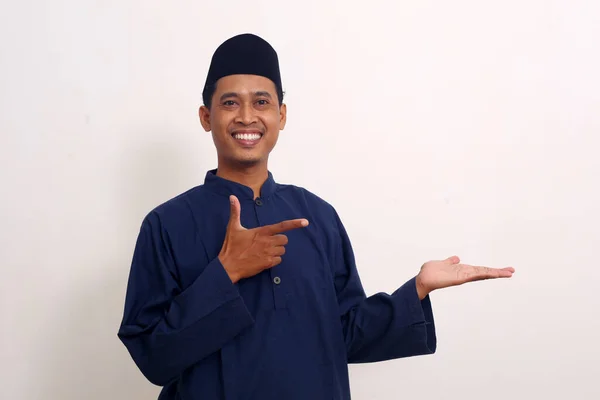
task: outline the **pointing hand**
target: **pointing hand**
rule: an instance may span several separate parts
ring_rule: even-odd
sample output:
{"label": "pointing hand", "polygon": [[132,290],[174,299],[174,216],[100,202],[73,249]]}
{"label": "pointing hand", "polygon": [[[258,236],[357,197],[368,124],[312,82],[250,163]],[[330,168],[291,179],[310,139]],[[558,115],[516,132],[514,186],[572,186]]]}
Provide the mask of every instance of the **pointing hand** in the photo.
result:
{"label": "pointing hand", "polygon": [[281,263],[288,237],[282,233],[295,229],[306,227],[309,222],[305,219],[286,220],[276,224],[249,229],[243,227],[240,220],[241,208],[238,198],[232,195],[230,199],[230,216],[224,242],[218,257],[233,283],[255,275],[266,269],[271,268]]}
{"label": "pointing hand", "polygon": [[455,255],[444,260],[436,261],[430,261],[424,264],[416,278],[417,292],[421,300],[434,290],[448,287],[461,285],[468,282],[490,279],[505,278],[510,278],[515,271],[514,268],[510,267],[500,269],[481,266],[474,266],[460,263],[460,259]]}

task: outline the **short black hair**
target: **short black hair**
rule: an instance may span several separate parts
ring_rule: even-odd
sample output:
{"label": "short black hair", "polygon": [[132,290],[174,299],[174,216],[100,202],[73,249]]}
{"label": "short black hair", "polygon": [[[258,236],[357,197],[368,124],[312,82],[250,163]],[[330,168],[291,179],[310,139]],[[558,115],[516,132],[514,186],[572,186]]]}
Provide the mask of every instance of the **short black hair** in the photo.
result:
{"label": "short black hair", "polygon": [[[203,102],[206,107],[210,110],[212,105],[212,98],[216,90],[217,81],[216,83],[206,86],[206,87],[202,94],[203,98]],[[278,98],[279,106],[281,107],[283,103],[283,100],[285,93],[282,88],[275,84],[276,91]]]}

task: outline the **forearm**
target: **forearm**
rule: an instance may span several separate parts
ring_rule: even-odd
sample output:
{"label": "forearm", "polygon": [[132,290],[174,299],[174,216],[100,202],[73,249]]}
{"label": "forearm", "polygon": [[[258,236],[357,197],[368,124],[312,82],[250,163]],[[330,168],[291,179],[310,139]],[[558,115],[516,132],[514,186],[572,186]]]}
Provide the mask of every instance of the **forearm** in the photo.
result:
{"label": "forearm", "polygon": [[342,318],[349,362],[356,363],[381,361],[391,359],[435,353],[436,347],[436,341],[434,321],[429,296],[424,296],[422,300],[417,288],[416,279],[412,278],[391,295],[381,293],[368,297],[347,312]]}
{"label": "forearm", "polygon": [[[219,261],[215,259],[210,263],[191,286],[171,301],[167,312],[162,316],[154,311],[156,315],[151,323],[140,322],[143,318],[132,316],[124,320],[119,333],[119,337],[127,348],[139,368],[149,381],[162,386],[178,376],[189,367],[218,350],[225,344],[254,322],[241,297]],[[153,304],[148,304],[141,313],[152,313]]]}

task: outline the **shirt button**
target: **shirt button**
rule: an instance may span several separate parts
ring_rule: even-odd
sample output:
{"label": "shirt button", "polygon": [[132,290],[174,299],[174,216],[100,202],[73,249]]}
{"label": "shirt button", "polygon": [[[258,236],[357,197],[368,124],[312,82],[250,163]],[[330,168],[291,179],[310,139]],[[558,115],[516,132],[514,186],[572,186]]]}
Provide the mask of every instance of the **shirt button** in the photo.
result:
{"label": "shirt button", "polygon": [[258,197],[255,201],[255,203],[257,206],[261,206],[263,203],[261,199],[259,198]]}
{"label": "shirt button", "polygon": [[273,280],[274,283],[278,285],[279,284],[281,283],[281,278],[279,277],[275,277]]}

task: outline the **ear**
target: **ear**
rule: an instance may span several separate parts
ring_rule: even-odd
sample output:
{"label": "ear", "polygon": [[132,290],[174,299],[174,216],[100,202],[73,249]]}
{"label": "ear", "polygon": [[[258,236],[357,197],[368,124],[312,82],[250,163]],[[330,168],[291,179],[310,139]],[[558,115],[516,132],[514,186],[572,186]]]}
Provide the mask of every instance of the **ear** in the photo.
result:
{"label": "ear", "polygon": [[282,104],[280,108],[280,130],[283,130],[285,127],[287,120],[287,108],[286,104]]}
{"label": "ear", "polygon": [[206,132],[210,132],[211,130],[210,115],[210,110],[205,106],[201,106],[199,110],[199,114],[200,122],[202,126]]}

